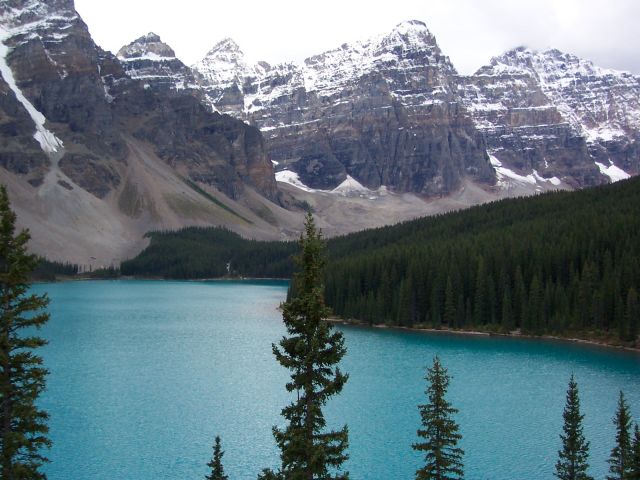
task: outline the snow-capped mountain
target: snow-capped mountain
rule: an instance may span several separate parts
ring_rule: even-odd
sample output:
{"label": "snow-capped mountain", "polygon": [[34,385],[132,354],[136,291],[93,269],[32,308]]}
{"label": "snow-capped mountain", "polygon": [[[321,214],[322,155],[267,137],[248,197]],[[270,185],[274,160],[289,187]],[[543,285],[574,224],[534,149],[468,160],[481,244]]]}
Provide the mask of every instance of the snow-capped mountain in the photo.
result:
{"label": "snow-capped mountain", "polygon": [[175,56],[175,52],[155,34],[152,32],[137,39],[119,50],[117,56],[129,77],[133,79],[140,80],[150,87],[171,91],[192,90],[201,91],[201,86],[194,76],[194,72]]}
{"label": "snow-capped mountain", "polygon": [[[208,80],[207,89],[217,92],[213,100],[219,108],[258,126],[266,137],[272,159],[295,171],[303,182],[313,188],[334,189],[350,176],[366,187],[376,189],[383,185],[395,190],[433,195],[445,194],[457,188],[465,176],[492,185],[494,176],[483,140],[457,99],[455,86],[452,82],[455,70],[424,23],[417,21],[402,22],[388,34],[351,44],[308,58],[302,63],[288,63],[270,67],[264,64],[250,65],[234,42],[227,40],[219,44],[195,68]],[[211,71],[223,72],[217,78]]]}
{"label": "snow-capped mountain", "polygon": [[250,83],[263,76],[271,69],[270,65],[265,62],[260,62],[253,64],[246,61],[244,54],[236,43],[231,38],[225,38],[214,46],[200,62],[193,66],[193,70],[201,75],[204,80],[202,84],[212,103],[223,112],[235,113],[244,111],[243,90],[245,83]]}
{"label": "snow-capped mountain", "polygon": [[540,52],[520,47],[493,59],[472,76],[461,78],[459,92],[481,131],[485,134],[490,152],[504,162],[519,169],[537,169],[553,175],[562,175],[576,187],[600,183],[602,174],[614,181],[639,171],[638,140],[640,136],[640,80],[629,73],[600,68],[590,62],[554,49]]}
{"label": "snow-capped mountain", "polygon": [[211,101],[224,111],[258,126],[265,135],[272,158],[310,187],[332,189],[349,175],[370,189],[385,185],[394,190],[443,195],[454,190],[465,176],[489,184],[507,170],[517,178],[539,178],[536,188],[552,188],[551,178],[562,179],[562,185],[577,188],[625,178],[640,171],[638,146],[640,105],[639,78],[627,73],[602,69],[583,59],[554,50],[537,52],[522,47],[505,53],[471,76],[459,76],[423,22],[403,22],[387,34],[340,47],[299,62],[272,66],[247,62],[239,47],[229,38],[220,43],[194,68],[204,76]]}

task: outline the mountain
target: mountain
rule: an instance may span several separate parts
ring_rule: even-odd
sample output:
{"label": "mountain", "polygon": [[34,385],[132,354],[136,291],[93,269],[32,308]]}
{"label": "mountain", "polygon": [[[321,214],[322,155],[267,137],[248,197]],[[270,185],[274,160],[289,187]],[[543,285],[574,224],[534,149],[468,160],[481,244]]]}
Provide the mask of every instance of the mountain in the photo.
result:
{"label": "mountain", "polygon": [[95,266],[114,264],[137,253],[149,242],[144,233],[193,226],[222,226],[253,239],[288,239],[298,236],[304,210],[313,208],[319,226],[330,236],[470,206],[508,196],[594,185],[638,174],[638,77],[601,69],[581,59],[555,51],[539,53],[520,48],[504,54],[472,76],[459,75],[423,22],[405,21],[386,34],[336,48],[300,62],[275,65],[249,61],[231,38],[220,41],[195,67],[187,67],[158,35],[149,32],[112,54],[96,46],[71,0],[5,0],[0,6],[0,181],[7,185],[20,225],[32,229],[32,250],[53,259]]}
{"label": "mountain", "polygon": [[458,101],[453,80],[455,70],[423,22],[412,21],[400,24],[391,33],[341,47],[307,59],[301,64],[290,63],[271,67],[264,63],[249,65],[237,45],[232,40],[225,40],[212,49],[206,58],[193,67],[207,80],[207,88],[216,107],[256,125],[265,136],[272,159],[297,174],[303,183],[311,188],[332,189],[351,177],[370,190],[384,186],[396,192],[410,192],[432,196],[448,194],[460,186],[466,176],[491,186],[494,177],[482,135],[474,128],[472,120]]}
{"label": "mountain", "polygon": [[509,195],[560,188],[580,188],[618,180],[640,172],[639,132],[640,96],[638,76],[600,68],[590,62],[554,49],[539,53],[523,47],[508,51],[471,76],[459,75],[423,22],[410,21],[401,23],[389,33],[308,58],[303,62],[270,66],[266,63],[250,64],[234,42],[228,38],[216,46],[193,68],[201,74],[211,101],[217,107],[262,129],[272,158],[279,162],[280,180],[292,179],[310,188],[333,189],[349,178],[372,190],[384,186],[395,192],[412,192],[429,196],[453,194],[470,180],[490,190],[492,185]]}
{"label": "mountain", "polygon": [[[279,196],[271,164],[260,131],[241,121],[212,111],[197,94],[190,93],[193,75],[171,52],[155,36],[147,36],[139,49],[134,46],[121,52],[122,60],[96,46],[71,0],[11,0],[0,3],[0,135],[0,180],[7,185],[21,225],[32,229],[34,250],[55,259],[98,265],[118,262],[144,246],[143,234],[150,229],[164,229],[190,225],[222,224],[245,234],[279,239],[290,225],[262,219],[289,218],[289,213],[278,205]],[[159,88],[158,77],[148,78],[152,61],[163,66],[165,74],[183,81]],[[133,78],[132,68],[138,69],[140,78]]]}
{"label": "mountain", "polygon": [[117,56],[129,78],[143,81],[143,88],[151,88],[171,93],[176,93],[187,90],[198,96],[202,90],[200,84],[193,71],[177,58],[172,48],[161,40],[159,36],[152,32],[137,39],[119,50]]}
{"label": "mountain", "polygon": [[519,47],[491,60],[490,64],[479,69],[474,75],[460,78],[459,91],[464,103],[487,140],[489,151],[499,162],[505,163],[520,171],[536,171],[547,177],[559,177],[575,188],[602,183],[602,175],[613,181],[629,177],[628,172],[636,173],[640,170],[638,144],[640,137],[640,80],[629,73],[603,69],[575,56],[554,49],[541,52]]}

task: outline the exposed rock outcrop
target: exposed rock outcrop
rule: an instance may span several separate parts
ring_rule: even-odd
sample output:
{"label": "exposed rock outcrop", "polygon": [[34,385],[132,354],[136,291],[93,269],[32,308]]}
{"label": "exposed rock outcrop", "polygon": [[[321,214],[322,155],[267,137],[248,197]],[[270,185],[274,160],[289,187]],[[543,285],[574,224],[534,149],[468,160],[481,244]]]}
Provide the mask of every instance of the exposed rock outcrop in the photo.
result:
{"label": "exposed rock outcrop", "polygon": [[538,52],[522,47],[507,52],[480,69],[473,76],[461,77],[459,92],[481,131],[485,134],[490,152],[503,162],[520,171],[536,170],[546,177],[557,176],[576,188],[618,179],[639,172],[637,142],[640,135],[640,82],[632,74],[599,68],[586,60],[555,50]]}
{"label": "exposed rock outcrop", "polygon": [[383,185],[395,191],[444,196],[459,186],[464,176],[492,185],[494,178],[482,136],[458,101],[452,80],[455,70],[447,57],[443,55],[433,36],[422,22],[412,21],[400,24],[390,34],[349,45],[306,59],[302,64],[287,64],[270,67],[265,64],[248,65],[234,41],[225,40],[212,49],[204,60],[194,66],[207,81],[206,89],[216,106],[258,126],[266,137],[271,157],[285,167],[296,171],[304,183],[315,188],[333,189],[350,176],[369,188],[375,189]]}

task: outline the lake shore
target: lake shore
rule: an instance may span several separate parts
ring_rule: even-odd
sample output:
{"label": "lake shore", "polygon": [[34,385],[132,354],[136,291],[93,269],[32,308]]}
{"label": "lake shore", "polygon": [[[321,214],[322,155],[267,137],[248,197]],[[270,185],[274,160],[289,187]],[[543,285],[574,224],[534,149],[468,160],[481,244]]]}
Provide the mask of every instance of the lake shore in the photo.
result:
{"label": "lake shore", "polygon": [[509,333],[443,328],[438,329],[425,326],[414,326],[412,327],[381,324],[370,324],[366,322],[355,320],[347,320],[337,317],[330,317],[326,319],[331,323],[366,328],[421,332],[427,333],[482,337],[499,337],[519,339],[550,340],[568,343],[575,343],[600,347],[611,348],[640,354],[640,348],[616,344],[603,340],[585,339],[573,337],[565,337],[554,335],[541,335],[523,334],[519,332],[513,332]]}

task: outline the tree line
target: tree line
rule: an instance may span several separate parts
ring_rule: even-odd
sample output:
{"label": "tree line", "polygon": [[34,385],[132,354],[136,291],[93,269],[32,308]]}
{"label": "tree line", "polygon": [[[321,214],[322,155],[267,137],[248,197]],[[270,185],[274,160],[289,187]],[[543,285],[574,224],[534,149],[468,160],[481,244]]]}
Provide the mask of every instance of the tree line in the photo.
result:
{"label": "tree line", "polygon": [[636,344],[639,331],[640,311],[638,296],[640,289],[640,178],[619,184],[572,193],[549,193],[535,198],[510,200],[432,219],[421,220],[374,232],[363,232],[358,236],[365,241],[368,235],[387,236],[391,241],[362,242],[362,247],[348,255],[339,256],[329,263],[326,278],[327,302],[338,316],[356,319],[374,324],[484,330],[502,332],[519,331],[530,334],[568,334],[615,339],[621,343]]}
{"label": "tree line", "polygon": [[[575,192],[554,192],[527,198],[509,199],[460,211],[355,233],[327,240],[326,301],[337,316],[378,324],[496,331],[567,335],[606,339],[632,345],[638,340],[640,311],[640,214],[640,177],[614,184]],[[243,239],[238,235],[221,228],[193,228],[174,232],[151,232],[151,244],[141,254],[120,266],[124,275],[176,278],[210,278],[228,276],[291,278],[296,242],[263,242]]]}
{"label": "tree line", "polygon": [[[329,311],[325,303],[323,242],[310,214],[306,219],[297,262],[301,270],[294,275],[292,295],[282,306],[283,318],[287,333],[272,349],[276,360],[292,374],[285,390],[295,394],[291,403],[283,408],[281,413],[287,423],[283,428],[273,426],[273,436],[280,450],[281,467],[276,470],[264,469],[257,480],[348,480],[350,474],[342,469],[348,457],[348,427],[327,431],[322,408],[330,398],[340,393],[348,377],[338,366],[346,351],[343,335],[327,322]],[[3,186],[0,190],[0,478],[8,480],[46,480],[42,467],[48,461],[44,451],[52,445],[48,435],[48,414],[37,407],[37,399],[44,389],[47,371],[37,351],[47,341],[33,333],[42,326],[48,321],[47,296],[29,293],[29,275],[37,265],[37,258],[27,253],[28,231],[15,232],[15,214],[11,211],[6,191]],[[418,406],[422,425],[417,431],[418,441],[411,447],[424,454],[424,466],[416,471],[416,480],[456,480],[464,477],[463,450],[457,446],[462,437],[454,417],[457,411],[446,398],[450,377],[436,355],[432,367],[427,370],[426,404]],[[567,393],[561,448],[555,468],[555,476],[563,480],[588,480],[588,443],[584,437],[576,382],[572,375]],[[632,418],[624,396],[621,391],[614,423],[616,427],[615,445],[609,458],[610,474],[606,480],[632,480],[640,478],[640,431],[637,424],[631,434]],[[216,436],[207,480],[228,480],[223,468],[221,440]]]}

